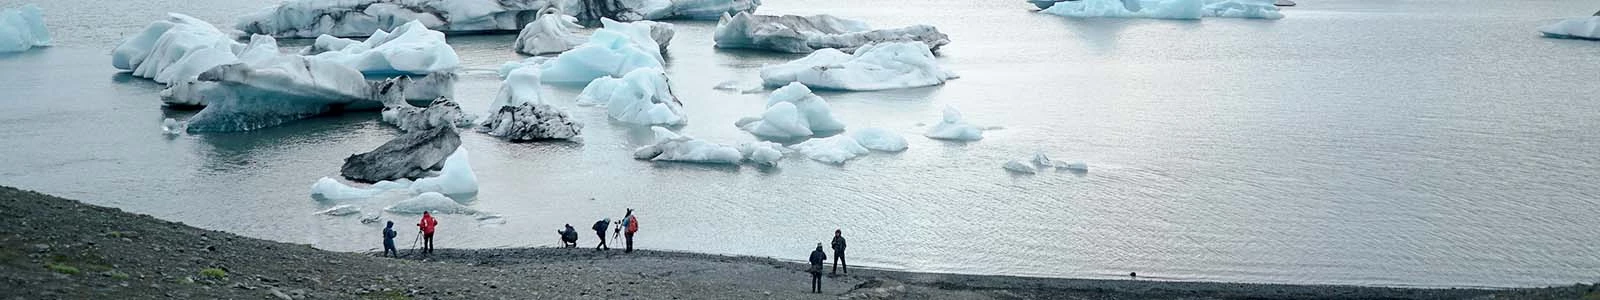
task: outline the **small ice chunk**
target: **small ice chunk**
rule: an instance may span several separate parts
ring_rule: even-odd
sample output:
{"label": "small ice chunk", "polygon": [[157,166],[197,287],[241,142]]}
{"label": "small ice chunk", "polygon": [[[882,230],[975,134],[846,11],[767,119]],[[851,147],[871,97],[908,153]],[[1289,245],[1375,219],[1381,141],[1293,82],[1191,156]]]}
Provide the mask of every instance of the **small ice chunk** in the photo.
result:
{"label": "small ice chunk", "polygon": [[579,105],[593,106],[595,105],[607,107],[607,116],[620,122],[639,125],[682,125],[687,123],[687,118],[682,109],[682,104],[672,92],[665,74],[661,69],[648,68],[635,70],[620,78],[602,78],[595,80],[583,89],[577,100]]}
{"label": "small ice chunk", "polygon": [[947,106],[943,113],[943,120],[930,128],[925,134],[925,136],[933,139],[963,141],[972,141],[981,140],[983,131],[979,127],[966,123],[963,119],[959,111],[953,106]]}
{"label": "small ice chunk", "polygon": [[834,164],[842,164],[846,161],[869,153],[869,150],[863,146],[853,138],[847,135],[836,135],[831,137],[818,139],[811,139],[791,147],[807,157],[817,161]]}
{"label": "small ice chunk", "polygon": [[1032,161],[1035,165],[1043,167],[1056,167],[1056,163],[1051,159],[1043,152],[1036,152],[1033,157]]}
{"label": "small ice chunk", "polygon": [[1035,168],[1019,160],[1010,160],[1004,164],[1003,168],[1008,171],[1024,174],[1034,174],[1037,172]]}
{"label": "small ice chunk", "polygon": [[784,86],[796,81],[811,88],[860,91],[895,89],[939,85],[958,76],[940,66],[926,44],[915,42],[890,42],[863,46],[850,55],[832,48],[818,50],[803,58],[779,65],[771,65],[761,68],[760,75],[766,86]]}
{"label": "small ice chunk", "polygon": [[371,224],[379,222],[381,219],[381,213],[376,212],[372,213],[363,214],[359,220],[361,224]]}
{"label": "small ice chunk", "polygon": [[541,11],[535,21],[527,24],[520,32],[513,46],[514,50],[519,53],[529,55],[536,55],[555,54],[567,51],[587,41],[585,37],[574,34],[576,30],[584,27],[577,24],[576,18],[562,14],[560,8],[550,7]]}
{"label": "small ice chunk", "polygon": [[315,215],[343,216],[362,213],[360,207],[349,204],[344,204],[342,205],[338,205],[331,208],[316,212]]}
{"label": "small ice chunk", "polygon": [[636,159],[645,160],[721,164],[737,164],[744,160],[744,155],[735,147],[703,141],[686,135],[680,135],[658,126],[651,128],[656,134],[656,143],[636,149],[634,155]]}
{"label": "small ice chunk", "polygon": [[741,144],[740,149],[740,153],[748,160],[754,163],[764,165],[774,165],[777,161],[781,159],[784,154],[784,148],[780,143],[764,142],[753,142]]}
{"label": "small ice chunk", "polygon": [[183,129],[183,124],[173,118],[165,118],[162,123],[162,129],[164,134],[171,135],[177,135],[182,133]]}
{"label": "small ice chunk", "polygon": [[384,209],[387,211],[396,213],[419,214],[425,212],[429,212],[437,214],[473,214],[477,212],[465,206],[440,193],[436,192],[425,192],[414,197],[397,203]]}
{"label": "small ice chunk", "polygon": [[1100,17],[1121,18],[1187,19],[1191,20],[1208,17],[1279,19],[1283,17],[1273,0],[1082,0],[1059,2],[1040,12],[1069,17],[1090,18]]}
{"label": "small ice chunk", "polygon": [[315,182],[311,188],[311,194],[312,198],[320,201],[335,201],[359,199],[369,198],[383,191],[382,190],[372,189],[357,188],[346,185],[330,177],[323,177]]}
{"label": "small ice chunk", "polygon": [[1596,12],[1597,16],[1569,18],[1558,22],[1538,27],[1538,30],[1543,33],[1545,37],[1556,38],[1577,39],[1600,40],[1600,12]]}
{"label": "small ice chunk", "polygon": [[1061,164],[1057,167],[1060,168],[1075,171],[1086,172],[1088,171],[1088,167],[1086,163],[1079,161],[1072,162]]}
{"label": "small ice chunk", "polygon": [[740,13],[732,16],[722,16],[717,25],[714,35],[714,40],[718,48],[742,48],[759,49],[793,53],[809,53],[818,49],[833,48],[848,53],[868,44],[895,42],[920,42],[935,50],[950,42],[949,37],[930,25],[915,25],[901,28],[872,30],[864,22],[840,18],[830,15],[799,16],[793,15],[774,16]]}
{"label": "small ice chunk", "polygon": [[11,52],[22,52],[34,47],[43,47],[52,45],[52,40],[43,20],[43,13],[35,4],[26,4],[16,8],[6,8],[0,11],[0,53]]}
{"label": "small ice chunk", "polygon": [[805,137],[824,132],[834,132],[844,130],[846,125],[836,119],[826,101],[812,93],[805,85],[798,83],[791,83],[774,91],[767,100],[768,110],[759,118],[745,118],[734,124],[742,129],[760,137],[772,139],[785,139]]}
{"label": "small ice chunk", "polygon": [[870,150],[888,152],[897,152],[906,150],[908,147],[908,143],[906,139],[900,135],[891,131],[880,128],[865,128],[858,130],[853,130],[850,135],[859,142],[864,147]]}
{"label": "small ice chunk", "polygon": [[463,201],[476,195],[479,187],[477,178],[470,165],[467,150],[463,147],[458,147],[452,154],[445,159],[443,166],[438,176],[418,179],[410,187],[414,193],[422,193],[435,192],[450,196],[455,199]]}

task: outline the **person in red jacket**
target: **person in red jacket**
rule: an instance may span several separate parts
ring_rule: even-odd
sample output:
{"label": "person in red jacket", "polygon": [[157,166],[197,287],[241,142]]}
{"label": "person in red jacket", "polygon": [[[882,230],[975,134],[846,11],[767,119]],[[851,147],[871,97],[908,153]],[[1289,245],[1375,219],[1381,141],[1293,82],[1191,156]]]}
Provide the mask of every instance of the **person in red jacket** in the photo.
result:
{"label": "person in red jacket", "polygon": [[633,209],[628,209],[622,221],[624,229],[624,235],[626,242],[626,248],[625,253],[631,253],[633,250],[633,238],[638,229],[638,222],[636,218],[632,213]]}
{"label": "person in red jacket", "polygon": [[436,227],[438,223],[429,213],[425,211],[421,220],[417,225],[422,233],[422,236],[424,240],[424,246],[423,254],[431,254],[433,251],[433,238]]}

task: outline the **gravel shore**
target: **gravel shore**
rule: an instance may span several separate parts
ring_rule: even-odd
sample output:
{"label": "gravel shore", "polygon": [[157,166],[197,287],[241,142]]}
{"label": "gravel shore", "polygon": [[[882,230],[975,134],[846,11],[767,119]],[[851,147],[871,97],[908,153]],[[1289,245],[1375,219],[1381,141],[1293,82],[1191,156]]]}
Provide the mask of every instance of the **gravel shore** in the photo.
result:
{"label": "gravel shore", "polygon": [[404,248],[400,259],[376,257],[376,253],[334,252],[203,229],[14,188],[0,187],[0,218],[8,224],[0,227],[0,299],[436,299],[478,298],[493,299],[1600,299],[1593,285],[1507,290],[1402,288],[1036,278],[918,273],[863,269],[824,278],[824,293],[812,295],[804,265],[764,258],[653,251],[596,251],[584,248],[440,249],[428,258],[414,257]]}

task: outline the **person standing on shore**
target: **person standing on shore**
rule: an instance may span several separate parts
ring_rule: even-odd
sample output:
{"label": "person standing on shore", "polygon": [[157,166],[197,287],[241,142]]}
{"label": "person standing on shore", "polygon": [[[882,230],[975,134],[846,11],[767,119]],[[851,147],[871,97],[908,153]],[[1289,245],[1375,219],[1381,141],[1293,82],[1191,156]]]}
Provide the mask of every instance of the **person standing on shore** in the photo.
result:
{"label": "person standing on shore", "polygon": [[812,276],[812,293],[821,293],[820,283],[823,265],[828,258],[824,252],[822,243],[818,243],[815,249],[811,254],[809,259],[811,266],[809,272]]}
{"label": "person standing on shore", "polygon": [[394,223],[391,221],[387,221],[386,227],[383,231],[383,236],[384,256],[391,257],[398,257],[394,240],[397,236],[397,232],[392,229]]}
{"label": "person standing on shore", "polygon": [[606,231],[609,226],[611,222],[611,218],[606,218],[595,223],[591,228],[596,232],[599,242],[595,248],[595,250],[599,251],[603,249],[605,250],[609,250],[609,247],[606,242]]}
{"label": "person standing on shore", "polygon": [[433,239],[435,230],[438,223],[431,215],[429,212],[425,211],[420,221],[417,225],[421,231],[424,242],[424,254],[431,254],[434,248]]}
{"label": "person standing on shore", "polygon": [[842,236],[842,230],[836,229],[834,237],[832,241],[832,248],[834,252],[833,268],[831,273],[837,274],[843,264],[844,273],[848,274],[848,267],[846,261],[845,263],[844,255],[846,247],[846,241]]}
{"label": "person standing on shore", "polygon": [[623,223],[626,248],[625,253],[631,253],[633,250],[633,239],[635,234],[638,230],[638,222],[636,218],[633,214],[633,209],[629,208],[626,213],[622,221]]}

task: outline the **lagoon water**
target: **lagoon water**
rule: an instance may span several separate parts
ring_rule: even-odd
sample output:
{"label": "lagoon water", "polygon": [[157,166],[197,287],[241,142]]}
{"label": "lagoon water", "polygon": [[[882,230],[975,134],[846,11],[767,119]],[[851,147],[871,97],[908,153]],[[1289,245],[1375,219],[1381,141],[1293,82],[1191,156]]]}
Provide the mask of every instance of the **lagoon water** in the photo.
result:
{"label": "lagoon water", "polygon": [[[1201,21],[1072,19],[1034,13],[1024,1],[771,0],[759,10],[768,14],[834,14],[885,27],[924,23],[937,26],[954,41],[939,53],[942,64],[964,76],[943,86],[892,91],[820,93],[851,128],[882,127],[908,136],[911,150],[895,154],[875,153],[838,167],[789,156],[777,169],[636,162],[630,151],[648,139],[648,130],[608,122],[602,110],[572,104],[581,87],[546,85],[546,96],[588,126],[580,143],[508,143],[473,132],[463,136],[483,188],[471,207],[502,217],[503,225],[455,215],[442,217],[439,246],[483,248],[556,245],[552,231],[567,222],[579,228],[632,207],[641,215],[640,248],[799,259],[841,227],[851,242],[852,263],[915,271],[1113,279],[1133,271],[1156,279],[1442,287],[1515,287],[1600,280],[1600,179],[1600,42],[1542,39],[1533,28],[1557,18],[1588,15],[1600,7],[1581,1],[1302,1],[1281,20],[1206,19]],[[0,183],[224,231],[344,252],[377,248],[379,225],[311,213],[332,206],[309,198],[309,186],[321,176],[337,176],[343,157],[372,149],[398,134],[370,112],[324,117],[246,133],[163,136],[158,123],[194,114],[161,107],[158,84],[119,73],[110,66],[110,48],[169,11],[184,12],[226,27],[237,16],[270,5],[273,1],[39,0],[58,46],[0,57]],[[740,117],[759,115],[766,93],[740,94],[711,89],[722,82],[759,85],[758,67],[801,57],[796,55],[714,49],[710,36],[716,22],[678,21],[667,70],[691,120],[680,132],[727,144],[756,140],[731,125]],[[455,97],[468,112],[483,113],[500,83],[492,69],[518,56],[509,48],[516,34],[450,37],[466,64]],[[947,104],[958,106],[973,123],[1003,127],[970,144],[933,141],[919,136]],[[1089,173],[1051,172],[1022,176],[1001,170],[1002,163],[1038,152],[1090,164]],[[416,217],[385,214],[405,229]],[[361,204],[372,213],[394,197]]]}

